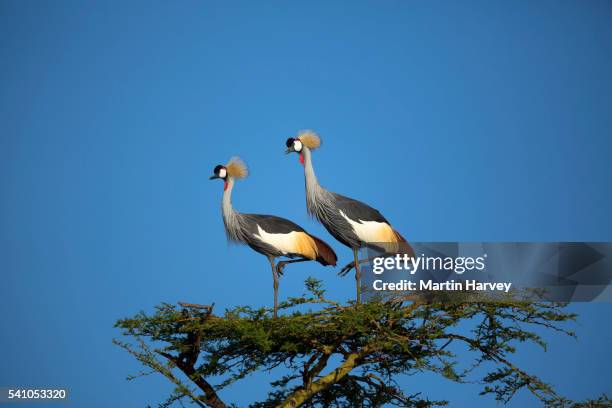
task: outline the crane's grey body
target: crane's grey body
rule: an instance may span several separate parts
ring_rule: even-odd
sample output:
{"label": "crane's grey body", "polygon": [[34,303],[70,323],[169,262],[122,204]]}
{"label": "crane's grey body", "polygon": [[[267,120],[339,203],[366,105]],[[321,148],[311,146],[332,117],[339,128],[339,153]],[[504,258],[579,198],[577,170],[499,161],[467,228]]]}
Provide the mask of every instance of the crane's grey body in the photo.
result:
{"label": "crane's grey body", "polygon": [[279,234],[288,234],[292,232],[306,232],[303,228],[289,220],[279,217],[270,215],[244,214],[235,211],[231,203],[231,195],[234,184],[233,178],[229,178],[227,187],[224,192],[222,202],[222,212],[226,235],[230,241],[243,243],[247,245],[257,252],[262,254],[270,258],[285,256],[290,258],[301,257],[301,254],[286,253],[260,239],[260,229],[268,233]]}
{"label": "crane's grey body", "polygon": [[359,201],[329,191],[320,186],[316,177],[312,163],[311,151],[307,148],[303,149],[307,209],[308,213],[316,218],[336,240],[353,249],[361,247],[368,243],[359,238],[349,220],[359,223],[370,221],[389,224],[379,211]]}

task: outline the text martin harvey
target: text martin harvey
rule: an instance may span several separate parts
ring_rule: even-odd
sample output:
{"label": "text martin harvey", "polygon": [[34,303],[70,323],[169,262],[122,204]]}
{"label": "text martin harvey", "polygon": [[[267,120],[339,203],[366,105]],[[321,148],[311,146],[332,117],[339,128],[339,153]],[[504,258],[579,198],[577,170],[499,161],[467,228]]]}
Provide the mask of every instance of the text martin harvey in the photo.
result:
{"label": "text martin harvey", "polygon": [[430,280],[420,280],[418,284],[409,280],[403,279],[396,282],[385,282],[381,280],[375,280],[372,285],[375,291],[412,291],[416,290],[427,291],[442,291],[446,290],[451,291],[494,291],[492,290],[508,292],[513,284],[509,282],[479,282],[475,280],[468,280],[461,282],[456,282],[453,280],[442,282],[437,282]]}

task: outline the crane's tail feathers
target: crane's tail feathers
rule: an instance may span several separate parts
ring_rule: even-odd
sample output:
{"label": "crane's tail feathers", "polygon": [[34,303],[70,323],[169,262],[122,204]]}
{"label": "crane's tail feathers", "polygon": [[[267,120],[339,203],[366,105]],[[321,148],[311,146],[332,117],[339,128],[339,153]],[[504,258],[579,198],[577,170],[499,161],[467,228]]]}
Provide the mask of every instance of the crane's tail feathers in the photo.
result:
{"label": "crane's tail feathers", "polygon": [[320,263],[325,266],[329,265],[336,266],[337,256],[333,249],[325,242],[315,236],[310,235],[314,242],[316,246],[316,250],[317,254],[316,261]]}
{"label": "crane's tail feathers", "polygon": [[414,259],[415,255],[414,251],[412,247],[407,241],[398,231],[394,230],[393,230],[398,240],[399,246],[399,253],[406,254],[410,257]]}

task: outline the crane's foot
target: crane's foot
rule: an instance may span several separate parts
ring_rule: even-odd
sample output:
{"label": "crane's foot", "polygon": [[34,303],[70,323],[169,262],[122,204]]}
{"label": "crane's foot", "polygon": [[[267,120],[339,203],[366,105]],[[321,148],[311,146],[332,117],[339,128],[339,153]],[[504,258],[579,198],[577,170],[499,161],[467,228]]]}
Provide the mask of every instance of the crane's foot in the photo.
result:
{"label": "crane's foot", "polygon": [[288,264],[303,262],[309,261],[311,259],[304,258],[300,258],[298,259],[294,259],[283,261],[279,261],[276,265],[276,271],[280,277],[281,275],[282,277],[284,267]]}
{"label": "crane's foot", "polygon": [[[345,276],[350,270],[355,268],[355,264],[354,260],[343,267],[337,274],[339,276]],[[361,265],[369,263],[378,257],[374,257],[367,258],[365,259],[359,260],[359,265]]]}
{"label": "crane's foot", "polygon": [[355,262],[353,261],[343,267],[338,273],[337,275],[340,276],[345,276],[349,271],[355,267]]}
{"label": "crane's foot", "polygon": [[285,261],[279,261],[276,265],[276,270],[279,277],[283,275],[284,271],[284,267],[286,266],[287,262]]}

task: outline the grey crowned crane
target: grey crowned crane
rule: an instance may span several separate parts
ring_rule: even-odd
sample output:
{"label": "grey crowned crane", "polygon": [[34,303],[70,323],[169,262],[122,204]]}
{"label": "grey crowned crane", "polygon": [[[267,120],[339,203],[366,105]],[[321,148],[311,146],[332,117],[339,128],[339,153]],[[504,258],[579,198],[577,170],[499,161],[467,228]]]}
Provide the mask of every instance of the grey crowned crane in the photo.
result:
{"label": "grey crowned crane", "polygon": [[391,225],[379,211],[361,202],[327,190],[320,186],[314,171],[312,160],[312,152],[322,144],[318,135],[311,131],[302,131],[294,138],[287,139],[286,144],[287,148],[286,153],[294,152],[299,154],[300,160],[304,167],[307,211],[321,223],[335,239],[353,250],[354,260],[342,269],[341,274],[345,274],[354,267],[356,272],[357,302],[361,302],[361,270],[358,256],[360,248],[367,246],[378,248],[386,252],[403,253],[414,256],[412,249],[406,241]]}
{"label": "grey crowned crane", "polygon": [[[229,240],[245,244],[268,258],[272,270],[274,294],[274,317],[277,318],[278,302],[278,276],[283,274],[283,269],[286,264],[306,261],[316,261],[325,266],[329,265],[336,266],[337,257],[332,248],[322,240],[308,233],[298,225],[286,219],[270,215],[244,214],[235,211],[231,202],[231,197],[235,180],[244,178],[249,174],[246,166],[238,157],[234,157],[225,165],[217,165],[214,169],[214,174],[210,179],[220,179],[224,181],[224,189],[222,201],[222,213],[226,234]],[[286,257],[291,259],[274,263],[277,257]]]}

